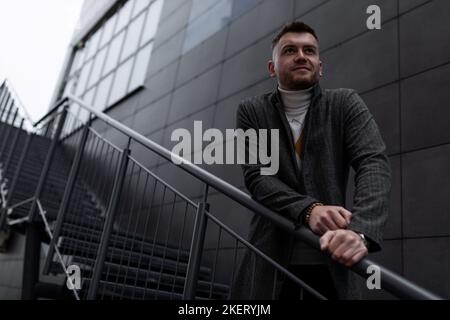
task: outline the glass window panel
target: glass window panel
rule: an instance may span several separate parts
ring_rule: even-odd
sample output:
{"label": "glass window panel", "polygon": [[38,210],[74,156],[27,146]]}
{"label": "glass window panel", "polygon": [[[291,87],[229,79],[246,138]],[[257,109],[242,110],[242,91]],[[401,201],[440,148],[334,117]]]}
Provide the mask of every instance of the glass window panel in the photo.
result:
{"label": "glass window panel", "polygon": [[133,1],[128,0],[125,4],[120,10],[118,13],[118,21],[115,30],[116,34],[118,32],[127,25],[130,19]]}
{"label": "glass window panel", "polygon": [[100,47],[102,47],[108,42],[111,40],[113,34],[114,28],[115,23],[117,19],[117,15],[115,13],[105,24],[101,42],[100,43]]}
{"label": "glass window panel", "polygon": [[67,83],[64,90],[64,96],[66,96],[68,94],[75,94],[75,78],[71,78]]}
{"label": "glass window panel", "polygon": [[75,54],[74,58],[72,62],[71,69],[69,75],[72,76],[75,74],[78,69],[78,67],[80,63],[79,61],[81,57],[80,58],[81,53],[78,49]]}
{"label": "glass window panel", "polygon": [[79,49],[78,51],[79,59],[78,58],[76,68],[77,70],[81,68],[84,62],[85,52],[87,50],[83,49]]}
{"label": "glass window panel", "polygon": [[114,74],[110,74],[110,75],[101,81],[99,85],[94,104],[94,107],[98,110],[103,111],[106,106],[106,101],[107,103],[109,91],[111,86]]}
{"label": "glass window panel", "polygon": [[141,41],[141,45],[147,42],[153,38],[155,36],[159,22],[160,17],[162,9],[163,1],[164,0],[156,0],[149,8],[149,12],[147,17],[146,22],[144,29],[144,33]]}
{"label": "glass window panel", "polygon": [[135,3],[134,9],[133,10],[132,17],[134,17],[138,15],[142,10],[148,6],[151,0],[136,0]]}
{"label": "glass window panel", "polygon": [[89,46],[88,50],[87,59],[90,59],[97,51],[100,38],[101,34],[101,29],[94,33],[94,35],[90,38],[89,42]]}
{"label": "glass window panel", "polygon": [[92,105],[92,101],[95,93],[95,89],[97,89],[95,87],[86,92],[82,98],[82,101],[86,103],[88,105]]}
{"label": "glass window panel", "polygon": [[127,87],[130,76],[132,66],[133,58],[127,61],[122,65],[118,69],[116,73],[110,97],[109,104],[110,105],[114,103],[124,96],[127,92]]}
{"label": "glass window panel", "polygon": [[78,80],[77,86],[76,95],[79,96],[83,93],[86,87],[87,81],[91,68],[92,64],[92,60],[91,60],[85,65],[84,65],[81,71],[81,73]]}
{"label": "glass window panel", "polygon": [[129,25],[125,42],[120,61],[124,61],[127,58],[133,53],[137,50],[144,20],[145,16],[146,15],[142,14],[140,16]]}
{"label": "glass window panel", "polygon": [[231,16],[233,4],[233,0],[221,0],[212,9],[206,12],[201,16],[190,24],[187,29],[186,36],[183,48],[183,53],[185,53],[199,44],[208,38],[215,33],[222,29],[228,22]]}
{"label": "glass window panel", "polygon": [[106,54],[106,49],[108,48],[103,48],[97,55],[94,61],[94,63],[89,81],[88,87],[92,86],[93,84],[97,82],[100,78],[101,71],[103,66]]}
{"label": "glass window panel", "polygon": [[72,103],[69,110],[72,114],[74,116],[77,118],[78,117],[78,113],[80,108],[78,104],[74,103]]}
{"label": "glass window panel", "polygon": [[153,42],[147,45],[147,46],[140,50],[136,57],[136,61],[132,75],[130,83],[129,91],[133,90],[139,86],[144,84],[146,73],[148,68],[148,64],[150,60],[153,44]]}
{"label": "glass window panel", "polygon": [[119,56],[123,41],[125,32],[123,32],[120,34],[111,42],[107,60],[106,59],[106,64],[102,75],[105,75],[114,69],[117,65]]}

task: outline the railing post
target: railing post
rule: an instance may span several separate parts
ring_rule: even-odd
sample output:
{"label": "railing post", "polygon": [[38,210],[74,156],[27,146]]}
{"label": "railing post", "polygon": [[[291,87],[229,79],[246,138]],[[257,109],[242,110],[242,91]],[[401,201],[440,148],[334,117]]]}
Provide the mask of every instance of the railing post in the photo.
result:
{"label": "railing post", "polygon": [[99,247],[97,253],[97,258],[94,266],[92,278],[87,297],[88,300],[95,300],[96,298],[104,264],[106,257],[109,243],[114,224],[115,218],[119,205],[120,198],[129,160],[131,139],[129,139],[127,147],[122,153],[118,170],[115,177],[112,195],[108,205],[105,223],[102,233]]}
{"label": "railing post", "polygon": [[198,275],[200,269],[205,237],[207,224],[207,217],[205,212],[209,210],[209,204],[207,203],[208,191],[209,186],[206,183],[203,196],[203,201],[199,203],[198,209],[197,209],[192,241],[191,244],[189,260],[187,269],[186,280],[183,295],[183,300],[194,300],[196,295]]}
{"label": "railing post", "polygon": [[40,254],[41,248],[41,231],[42,229],[37,223],[26,225],[26,230],[25,235],[26,237],[24,255],[24,260],[22,280],[22,300],[32,300],[36,299],[35,286],[39,281]]}
{"label": "railing post", "polygon": [[[29,149],[33,135],[29,134],[27,137],[20,159],[10,186],[8,190],[8,196],[6,201],[6,205],[7,205],[11,202],[15,189],[18,180],[24,163],[26,158],[27,153]],[[7,219],[7,208],[3,209],[3,207],[0,214],[0,230],[3,230],[5,226]]]}
{"label": "railing post", "polygon": [[49,246],[49,250],[47,256],[43,271],[43,275],[48,275],[50,268],[55,249],[56,242],[61,232],[62,227],[64,220],[71,198],[76,182],[83,155],[87,141],[88,136],[90,127],[90,120],[84,127],[82,133],[81,139],[71,169],[69,177],[64,193],[57,217],[55,229]]}

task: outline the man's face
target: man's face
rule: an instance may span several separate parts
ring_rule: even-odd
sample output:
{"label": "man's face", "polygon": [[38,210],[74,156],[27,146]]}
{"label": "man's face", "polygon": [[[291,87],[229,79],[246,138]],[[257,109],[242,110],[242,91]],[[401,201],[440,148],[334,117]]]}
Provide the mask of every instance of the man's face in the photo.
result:
{"label": "man's face", "polygon": [[308,88],[318,82],[322,72],[322,63],[319,58],[319,48],[317,40],[309,33],[300,33],[288,32],[282,36],[275,48],[274,47],[272,60],[269,60],[268,65],[269,72],[272,77],[276,77],[281,88],[287,90],[300,90]]}

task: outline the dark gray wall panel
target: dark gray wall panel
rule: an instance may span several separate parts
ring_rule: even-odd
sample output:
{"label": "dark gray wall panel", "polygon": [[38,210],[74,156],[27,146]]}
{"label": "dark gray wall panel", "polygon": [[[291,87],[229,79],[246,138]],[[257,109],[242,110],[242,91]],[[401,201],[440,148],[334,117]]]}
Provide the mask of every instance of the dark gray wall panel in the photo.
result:
{"label": "dark gray wall panel", "polygon": [[448,65],[417,75],[402,82],[402,147],[404,151],[450,142],[450,132],[448,129],[450,125],[450,108],[448,108],[448,102],[450,98],[450,91],[448,90],[450,81],[450,63]]}
{"label": "dark gray wall panel", "polygon": [[171,123],[199,110],[213,104],[217,99],[217,93],[219,86],[220,77],[222,66],[218,64],[218,66],[203,74],[199,77],[191,81],[179,88],[175,91],[171,107],[170,109],[168,122]]}
{"label": "dark gray wall panel", "polygon": [[438,147],[407,154],[403,156],[403,184],[402,188],[404,224],[404,235],[407,237],[417,237],[439,235],[450,235],[450,218],[448,206],[448,201],[450,186],[450,145]]}
{"label": "dark gray wall panel", "polygon": [[220,100],[248,87],[253,85],[254,83],[266,78],[268,74],[267,63],[271,56],[270,44],[272,36],[267,37],[241,52],[224,63],[224,67],[219,95]]}
{"label": "dark gray wall panel", "polygon": [[388,83],[395,80],[398,74],[397,67],[397,31],[395,22],[391,22],[384,25],[382,29],[366,33],[322,55],[322,60],[324,64],[324,76],[323,81],[326,87],[334,88],[339,87],[353,88],[360,92],[366,91]]}
{"label": "dark gray wall panel", "polygon": [[[155,43],[154,44],[156,48],[160,46],[169,39],[185,28],[189,20],[190,13],[191,9],[191,1],[184,1],[174,12],[165,19],[163,17],[160,21],[158,29],[158,33],[155,39]],[[163,7],[162,17],[165,10],[169,10]],[[169,1],[165,1],[165,3],[172,1],[170,0]],[[163,6],[167,8],[167,4]]]}
{"label": "dark gray wall panel", "polygon": [[448,41],[448,31],[450,27],[450,23],[448,19],[448,14],[450,11],[450,1],[437,0],[426,4],[404,15],[400,19],[401,67],[401,75],[404,77],[431,67],[433,67],[450,61],[450,41]]}
{"label": "dark gray wall panel", "polygon": [[446,299],[450,299],[450,237],[442,238],[416,239],[405,240],[405,249],[404,253],[405,269],[405,277],[440,295]]}
{"label": "dark gray wall panel", "polygon": [[369,15],[365,12],[369,5],[375,4],[379,6],[381,10],[381,16],[382,28],[384,28],[384,22],[394,17],[397,12],[397,2],[392,0],[374,1],[369,0],[359,1],[352,1],[350,6],[348,0],[335,0],[327,2],[317,10],[313,10],[300,19],[310,25],[316,32],[319,39],[320,47],[324,50],[343,42],[362,32],[368,32],[366,22]]}
{"label": "dark gray wall panel", "polygon": [[205,41],[182,56],[177,78],[176,85],[179,86],[200,75],[210,68],[216,65],[222,61],[224,54],[224,50],[228,33],[228,29],[224,28],[210,37]]}
{"label": "dark gray wall panel", "polygon": [[[248,12],[231,24],[230,29],[230,34],[226,52],[226,58],[245,48],[257,40],[268,35],[276,31],[284,24],[288,21],[292,20],[293,16],[293,0],[274,1],[270,0],[265,0],[259,5]],[[269,50],[270,48],[270,41],[269,43]]]}
{"label": "dark gray wall panel", "polygon": [[400,152],[400,133],[399,94],[399,84],[393,84],[364,94],[362,97],[374,117],[387,148],[387,154],[396,154]]}
{"label": "dark gray wall panel", "polygon": [[185,28],[182,31],[171,38],[153,51],[152,56],[150,60],[150,66],[148,72],[148,76],[153,75],[168,65],[168,64],[173,63],[180,57],[183,44],[184,40]]}

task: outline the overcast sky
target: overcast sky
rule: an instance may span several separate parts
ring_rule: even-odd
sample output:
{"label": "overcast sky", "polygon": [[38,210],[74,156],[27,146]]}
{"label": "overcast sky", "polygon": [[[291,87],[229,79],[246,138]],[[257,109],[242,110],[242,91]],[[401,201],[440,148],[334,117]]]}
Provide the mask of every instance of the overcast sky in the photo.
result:
{"label": "overcast sky", "polygon": [[77,24],[83,0],[0,0],[0,85],[6,77],[12,85],[34,121],[45,115],[49,105],[72,36]]}

